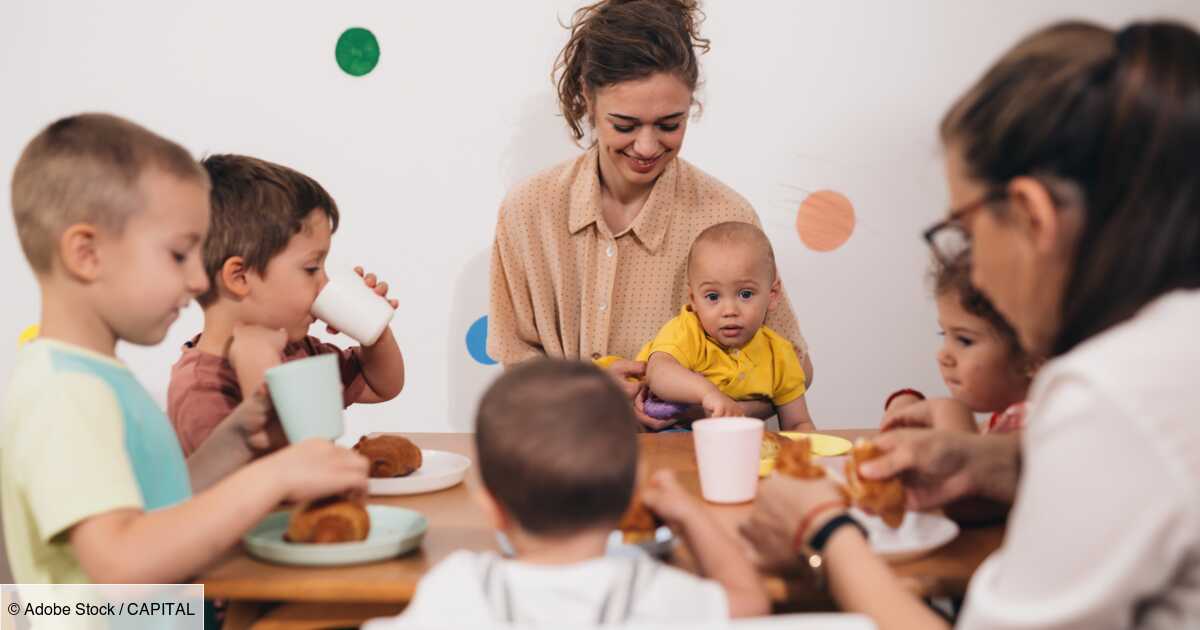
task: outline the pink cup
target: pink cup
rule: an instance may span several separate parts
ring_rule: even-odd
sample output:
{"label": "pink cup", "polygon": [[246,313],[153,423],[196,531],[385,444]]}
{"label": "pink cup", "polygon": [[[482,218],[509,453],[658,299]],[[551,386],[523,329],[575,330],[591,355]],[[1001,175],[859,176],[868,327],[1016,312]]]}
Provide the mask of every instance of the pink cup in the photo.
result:
{"label": "pink cup", "polygon": [[756,496],[763,429],[763,421],[757,419],[732,417],[706,419],[693,423],[692,428],[702,496],[708,501],[716,503],[740,503],[752,500]]}

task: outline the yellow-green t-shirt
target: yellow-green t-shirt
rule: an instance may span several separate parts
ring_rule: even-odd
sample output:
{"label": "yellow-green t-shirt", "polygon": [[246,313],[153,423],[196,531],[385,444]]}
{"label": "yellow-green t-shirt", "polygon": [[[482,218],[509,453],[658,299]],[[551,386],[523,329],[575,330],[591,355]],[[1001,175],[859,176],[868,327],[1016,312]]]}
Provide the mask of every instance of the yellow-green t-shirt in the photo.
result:
{"label": "yellow-green t-shirt", "polygon": [[722,392],[734,400],[768,399],[778,408],[801,397],[806,391],[805,375],[793,343],[763,325],[743,348],[727,350],[706,334],[697,315],[689,305],[684,305],[677,316],[666,323],[651,342],[645,345],[635,359],[646,362],[654,352],[663,352],[673,357],[686,368],[701,374]]}
{"label": "yellow-green t-shirt", "polygon": [[190,498],[191,490],[186,462],[167,417],[126,367],[118,360],[50,339],[40,339],[20,347],[3,404],[3,423],[0,430],[0,501],[8,562],[17,583],[89,583],[65,535],[71,527],[90,517],[123,508],[151,510],[170,506]]}

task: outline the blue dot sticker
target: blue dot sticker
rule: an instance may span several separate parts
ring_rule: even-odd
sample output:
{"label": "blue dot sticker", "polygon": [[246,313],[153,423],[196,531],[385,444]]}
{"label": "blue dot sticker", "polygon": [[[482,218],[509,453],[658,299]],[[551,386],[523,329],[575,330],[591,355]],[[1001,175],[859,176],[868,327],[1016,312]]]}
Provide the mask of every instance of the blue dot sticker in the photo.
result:
{"label": "blue dot sticker", "polygon": [[487,354],[488,317],[485,315],[476,320],[469,328],[466,334],[466,344],[468,352],[475,361],[483,365],[494,365],[498,363]]}

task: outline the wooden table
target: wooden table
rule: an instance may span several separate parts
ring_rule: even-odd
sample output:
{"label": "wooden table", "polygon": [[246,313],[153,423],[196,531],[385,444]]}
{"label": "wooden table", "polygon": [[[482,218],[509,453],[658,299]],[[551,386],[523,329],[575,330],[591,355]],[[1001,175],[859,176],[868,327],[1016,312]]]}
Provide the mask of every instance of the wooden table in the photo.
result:
{"label": "wooden table", "polygon": [[[246,602],[322,603],[322,607],[285,606],[282,613],[302,619],[321,617],[320,611],[338,610],[342,617],[353,614],[346,605],[364,605],[374,615],[400,609],[410,600],[420,576],[455,550],[498,550],[493,533],[469,492],[479,481],[472,468],[465,484],[426,495],[369,498],[370,503],[404,507],[424,513],[430,524],[422,546],[417,552],[392,560],[356,566],[321,568],[288,567],[256,560],[238,548],[202,574],[196,582],[204,584],[206,598]],[[894,565],[895,572],[913,593],[927,597],[961,597],[974,570],[1002,542],[1002,526],[966,529],[949,545],[922,559]],[[639,436],[642,460],[651,471],[663,468],[676,470],[683,485],[699,497],[699,485],[690,432]],[[786,580],[776,576],[764,576],[765,586],[779,611],[826,608],[832,604],[822,595],[813,592],[798,580]],[[423,448],[455,452],[476,459],[471,433],[426,434],[404,434]],[[751,504],[730,506],[706,504],[715,517],[732,532],[750,515]],[[832,430],[826,432],[848,438],[873,434],[873,430]],[[244,605],[231,607],[231,617],[254,616]],[[672,561],[687,568],[691,563],[685,551]],[[300,623],[278,627],[311,627]]]}

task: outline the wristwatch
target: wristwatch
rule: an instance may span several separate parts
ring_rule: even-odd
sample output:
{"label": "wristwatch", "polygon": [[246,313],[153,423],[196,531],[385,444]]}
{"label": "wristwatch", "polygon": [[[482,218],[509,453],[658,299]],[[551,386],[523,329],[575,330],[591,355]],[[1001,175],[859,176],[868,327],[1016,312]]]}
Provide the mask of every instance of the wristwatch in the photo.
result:
{"label": "wristwatch", "polygon": [[850,525],[857,528],[862,534],[865,540],[869,538],[868,533],[864,526],[845,512],[832,518],[819,528],[809,540],[806,546],[806,562],[812,573],[815,588],[824,591],[826,587],[826,577],[822,553],[826,544],[834,532],[844,526]]}

